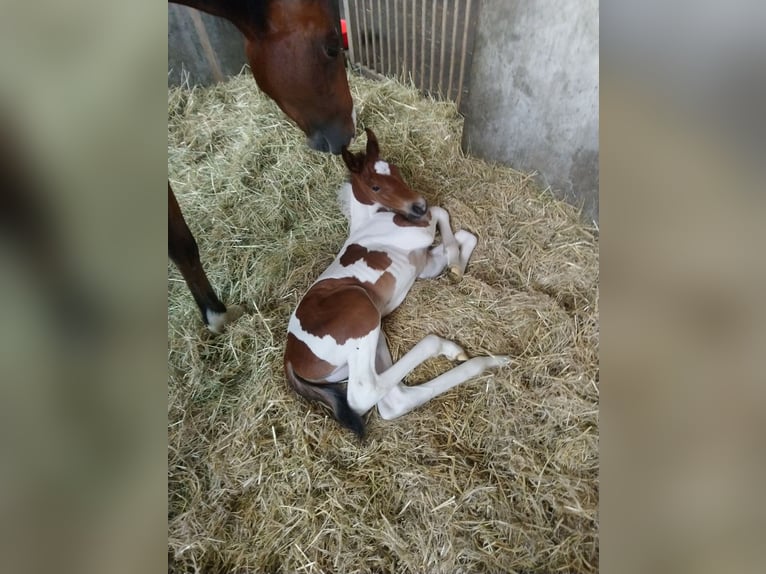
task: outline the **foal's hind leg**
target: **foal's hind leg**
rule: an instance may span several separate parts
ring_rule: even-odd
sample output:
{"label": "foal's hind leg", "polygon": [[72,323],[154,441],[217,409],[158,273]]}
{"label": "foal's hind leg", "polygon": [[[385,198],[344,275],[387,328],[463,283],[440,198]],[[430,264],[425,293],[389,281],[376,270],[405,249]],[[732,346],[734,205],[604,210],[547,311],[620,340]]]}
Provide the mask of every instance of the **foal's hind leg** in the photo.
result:
{"label": "foal's hind leg", "polygon": [[[377,403],[378,411],[383,419],[388,420],[399,417],[428,401],[432,398],[477,375],[489,368],[503,365],[508,363],[508,357],[478,357],[467,361],[429,382],[414,386],[406,386],[400,381],[385,395]],[[390,367],[393,363],[383,332],[381,331],[377,346],[376,359],[377,372],[382,373]],[[465,354],[460,350],[459,355],[452,357],[458,360],[466,360]],[[442,341],[455,346],[449,349],[453,354],[457,346],[443,339]]]}
{"label": "foal's hind leg", "polygon": [[[348,356],[349,373],[347,389],[347,399],[350,407],[359,414],[364,414],[373,407],[399,383],[403,378],[424,361],[438,355],[443,355],[452,360],[464,360],[468,358],[462,348],[453,342],[434,335],[428,335],[396,362],[392,364],[387,348],[382,348],[385,343],[383,335],[379,328],[362,338],[355,340],[356,350]],[[379,366],[391,365],[381,371],[376,370]]]}
{"label": "foal's hind leg", "polygon": [[208,280],[201,263],[197,244],[185,221],[169,183],[168,184],[168,247],[169,255],[183,276],[201,312],[203,321],[213,333],[221,333],[225,325],[233,321],[243,313],[243,309],[239,306],[233,305],[228,308],[220,301]]}
{"label": "foal's hind leg", "polygon": [[378,410],[383,419],[389,420],[399,417],[424,404],[433,398],[460,384],[465,382],[490,368],[503,366],[509,363],[510,359],[505,356],[487,356],[472,358],[431,380],[431,381],[414,386],[407,386],[401,383],[393,387],[377,404]]}

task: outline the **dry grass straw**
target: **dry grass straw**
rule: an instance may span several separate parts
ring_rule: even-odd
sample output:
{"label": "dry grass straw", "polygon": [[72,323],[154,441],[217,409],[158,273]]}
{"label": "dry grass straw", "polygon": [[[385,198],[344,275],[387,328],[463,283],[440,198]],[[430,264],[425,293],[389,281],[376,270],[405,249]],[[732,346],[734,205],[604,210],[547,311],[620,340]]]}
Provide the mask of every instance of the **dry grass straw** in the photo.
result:
{"label": "dry grass straw", "polygon": [[[446,278],[417,282],[405,303],[384,325],[395,359],[430,331],[460,342],[471,355],[508,353],[514,357],[513,367],[487,374],[452,391],[399,420],[388,422],[371,413],[367,440],[361,445],[322,411],[288,391],[281,366],[287,320],[299,297],[333,258],[346,236],[347,225],[336,204],[336,190],[347,175],[341,159],[309,151],[301,135],[246,75],[212,88],[169,91],[169,177],[199,245],[210,278],[226,302],[244,302],[250,311],[222,336],[209,336],[178,272],[169,265],[169,553],[172,572],[594,572],[598,566],[598,254],[596,233],[582,224],[575,210],[537,188],[528,175],[463,156],[459,148],[462,121],[452,104],[423,100],[415,90],[394,82],[351,78],[360,124],[376,131],[384,157],[398,165],[411,185],[451,213],[454,228],[471,229],[480,239],[463,282],[453,286]],[[450,366],[445,360],[433,360],[414,372],[408,382],[427,380]]]}

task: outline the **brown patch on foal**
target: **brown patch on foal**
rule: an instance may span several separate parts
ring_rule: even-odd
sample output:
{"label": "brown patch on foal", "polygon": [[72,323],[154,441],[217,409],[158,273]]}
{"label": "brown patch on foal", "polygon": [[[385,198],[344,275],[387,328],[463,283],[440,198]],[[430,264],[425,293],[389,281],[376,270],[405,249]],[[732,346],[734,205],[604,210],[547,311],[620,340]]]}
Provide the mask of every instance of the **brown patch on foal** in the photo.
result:
{"label": "brown patch on foal", "polygon": [[329,335],[341,346],[350,339],[363,337],[379,326],[381,317],[381,309],[390,299],[395,287],[395,277],[386,271],[375,283],[361,282],[353,277],[322,280],[311,287],[299,305],[296,314],[303,330],[320,338]]}
{"label": "brown patch on foal", "polygon": [[315,382],[320,382],[325,380],[337,367],[316,356],[312,351],[310,347],[291,333],[288,333],[285,351],[285,361],[290,362],[295,370],[296,374],[306,381]]}
{"label": "brown patch on foal", "polygon": [[382,271],[386,270],[392,262],[388,254],[382,251],[370,251],[365,247],[358,244],[350,244],[340,258],[340,263],[345,267],[351,266],[352,264],[361,259],[372,269]]}

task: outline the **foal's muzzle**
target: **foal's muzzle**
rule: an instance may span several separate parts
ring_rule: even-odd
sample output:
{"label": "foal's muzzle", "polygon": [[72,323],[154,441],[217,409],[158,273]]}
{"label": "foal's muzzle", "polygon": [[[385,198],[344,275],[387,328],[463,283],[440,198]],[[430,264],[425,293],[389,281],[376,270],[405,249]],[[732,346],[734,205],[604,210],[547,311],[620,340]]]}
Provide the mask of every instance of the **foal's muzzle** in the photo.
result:
{"label": "foal's muzzle", "polygon": [[421,200],[412,204],[409,211],[408,218],[412,220],[419,220],[426,214],[428,210],[428,206],[425,200]]}

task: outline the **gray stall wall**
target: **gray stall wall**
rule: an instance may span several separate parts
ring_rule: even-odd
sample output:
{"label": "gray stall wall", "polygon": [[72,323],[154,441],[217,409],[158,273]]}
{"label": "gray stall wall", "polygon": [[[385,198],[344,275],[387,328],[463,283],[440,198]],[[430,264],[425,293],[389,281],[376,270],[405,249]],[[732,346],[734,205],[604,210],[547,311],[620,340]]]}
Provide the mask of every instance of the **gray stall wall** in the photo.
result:
{"label": "gray stall wall", "polygon": [[237,28],[228,21],[187,7],[168,3],[168,85],[177,85],[187,81],[191,85],[209,85],[239,73],[246,62],[244,50],[244,38]]}
{"label": "gray stall wall", "polygon": [[463,111],[466,116],[463,138],[463,150],[476,156],[506,164],[523,171],[537,171],[542,185],[550,186],[555,194],[583,208],[583,218],[598,222],[599,149],[598,145],[599,0],[538,0],[534,2],[522,2],[518,0],[482,0],[474,50],[471,88]]}

